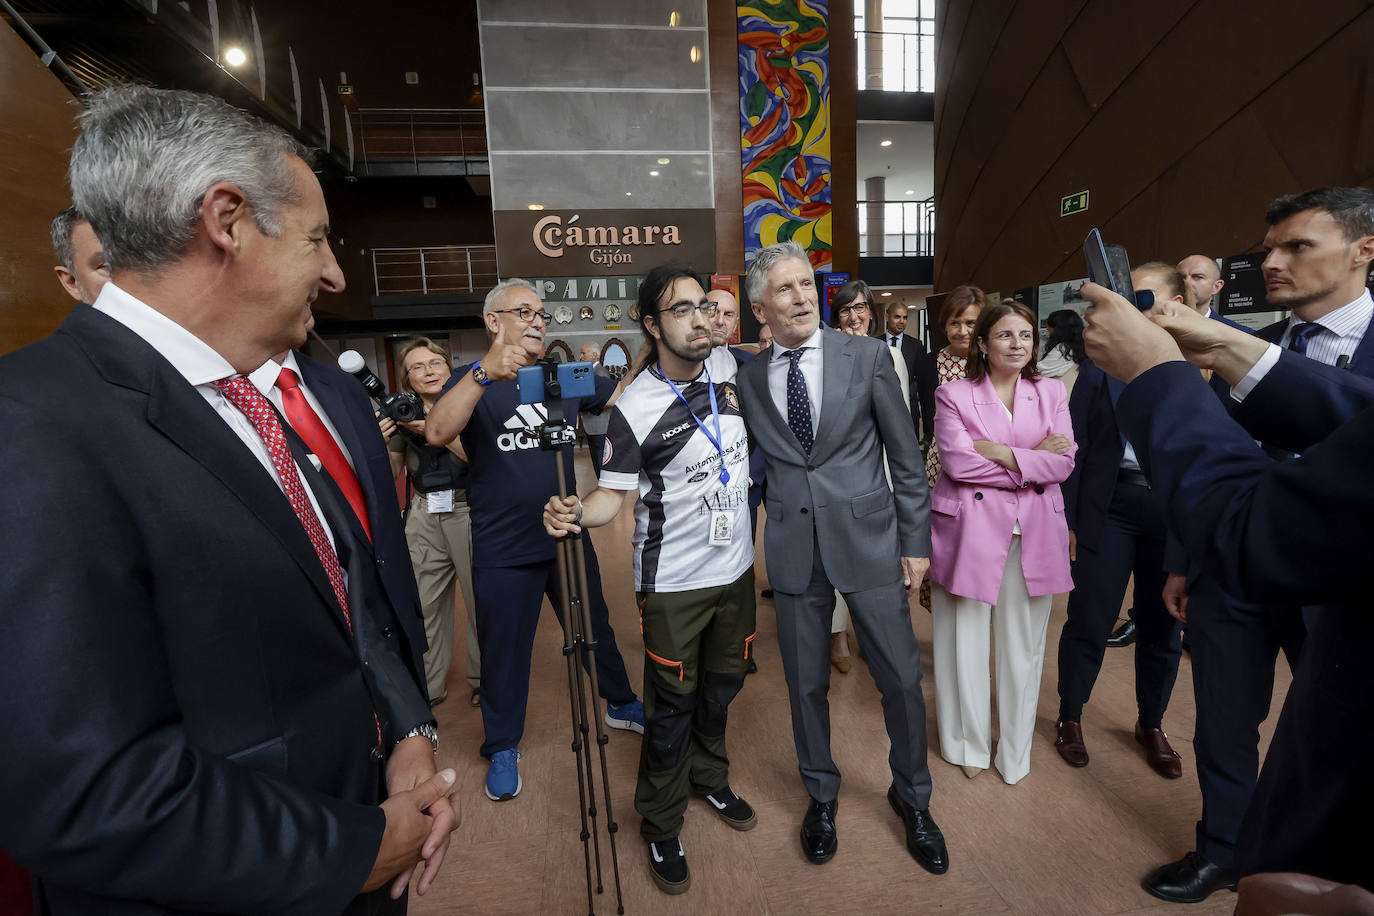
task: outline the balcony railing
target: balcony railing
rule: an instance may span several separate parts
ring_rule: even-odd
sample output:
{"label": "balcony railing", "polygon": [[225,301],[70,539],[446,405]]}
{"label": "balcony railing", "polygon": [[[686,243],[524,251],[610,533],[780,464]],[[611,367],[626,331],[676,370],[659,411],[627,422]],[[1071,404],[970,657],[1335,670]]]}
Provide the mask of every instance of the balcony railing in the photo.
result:
{"label": "balcony railing", "polygon": [[[934,35],[905,32],[861,30],[856,32],[859,88],[906,92],[934,92]],[[912,24],[921,23],[925,20],[912,20]]]}
{"label": "balcony railing", "polygon": [[474,175],[489,174],[487,138],[484,111],[480,109],[386,109],[364,108],[359,110],[360,171],[366,174],[393,175],[447,174]]}
{"label": "balcony railing", "polygon": [[934,252],[935,208],[933,197],[922,200],[889,200],[875,201],[859,200],[858,205],[858,217],[860,254],[864,256],[932,256]]}
{"label": "balcony railing", "polygon": [[375,294],[379,296],[416,295],[474,292],[488,289],[497,282],[496,248],[492,245],[409,248],[380,248],[372,250]]}

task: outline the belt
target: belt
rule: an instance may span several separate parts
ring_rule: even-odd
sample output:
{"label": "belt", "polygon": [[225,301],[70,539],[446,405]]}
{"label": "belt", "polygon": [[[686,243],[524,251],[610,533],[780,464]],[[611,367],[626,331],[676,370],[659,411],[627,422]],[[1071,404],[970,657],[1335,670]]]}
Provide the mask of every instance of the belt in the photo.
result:
{"label": "belt", "polygon": [[1149,488],[1150,486],[1149,480],[1143,472],[1139,470],[1121,468],[1118,470],[1117,481],[1121,483]]}

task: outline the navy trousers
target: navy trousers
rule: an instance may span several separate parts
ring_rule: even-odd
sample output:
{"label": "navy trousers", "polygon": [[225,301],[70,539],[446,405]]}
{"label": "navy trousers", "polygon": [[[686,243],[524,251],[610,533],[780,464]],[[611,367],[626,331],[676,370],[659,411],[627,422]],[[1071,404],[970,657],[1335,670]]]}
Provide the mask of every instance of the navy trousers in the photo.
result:
{"label": "navy trousers", "polygon": [[1161,508],[1149,487],[1120,480],[1115,485],[1107,517],[1096,545],[1078,544],[1073,573],[1075,588],[1068,601],[1067,617],[1058,648],[1060,719],[1078,723],[1099,674],[1109,635],[1118,617],[1129,577],[1134,573],[1134,616],[1138,632],[1135,650],[1136,692],[1139,718],[1144,729],[1159,728],[1175,681],[1181,651],[1179,623],[1163,608],[1162,591],[1166,575],[1163,562],[1166,528]]}
{"label": "navy trousers", "polygon": [[1191,588],[1187,611],[1197,717],[1194,745],[1203,804],[1202,816],[1197,825],[1197,849],[1212,863],[1231,869],[1234,863],[1234,848],[1241,822],[1254,790],[1259,770],[1259,727],[1270,711],[1277,654],[1283,650],[1291,670],[1296,667],[1306,633],[1301,608],[1256,605],[1238,601],[1223,592],[1214,578],[1203,573]]}
{"label": "navy trousers", "polygon": [[[488,758],[497,752],[517,747],[523,734],[529,690],[532,649],[543,600],[546,595],[561,620],[560,590],[555,559],[537,563],[502,567],[474,566],[473,585],[477,608],[476,625],[483,660],[481,706],[485,735],[480,754]],[[589,594],[583,597],[588,606],[600,694],[608,703],[619,706],[636,699],[609,620],[609,611],[602,593],[598,560],[589,538],[583,538]],[[566,674],[560,667],[560,680],[566,683]]]}

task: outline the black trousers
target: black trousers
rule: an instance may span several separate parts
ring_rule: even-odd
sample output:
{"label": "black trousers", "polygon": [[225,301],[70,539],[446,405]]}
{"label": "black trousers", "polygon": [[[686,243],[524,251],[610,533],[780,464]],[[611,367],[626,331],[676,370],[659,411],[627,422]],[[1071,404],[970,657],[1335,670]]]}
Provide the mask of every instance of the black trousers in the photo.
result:
{"label": "black trousers", "polygon": [[1187,611],[1197,717],[1194,745],[1202,800],[1202,816],[1197,825],[1197,850],[1213,863],[1230,869],[1234,863],[1234,848],[1243,817],[1254,790],[1259,770],[1259,727],[1270,712],[1277,655],[1281,649],[1295,670],[1306,632],[1300,607],[1254,605],[1239,601],[1224,593],[1214,578],[1204,573],[1192,586]]}
{"label": "black trousers", "polygon": [[1058,649],[1060,719],[1078,723],[1101,668],[1107,640],[1118,617],[1129,577],[1134,573],[1134,603],[1137,638],[1135,646],[1136,694],[1140,722],[1144,728],[1159,728],[1172,691],[1181,652],[1179,623],[1163,608],[1162,591],[1166,576],[1163,566],[1166,525],[1158,502],[1149,487],[1119,478],[1097,544],[1078,543],[1073,572],[1075,587],[1068,600],[1067,617]]}

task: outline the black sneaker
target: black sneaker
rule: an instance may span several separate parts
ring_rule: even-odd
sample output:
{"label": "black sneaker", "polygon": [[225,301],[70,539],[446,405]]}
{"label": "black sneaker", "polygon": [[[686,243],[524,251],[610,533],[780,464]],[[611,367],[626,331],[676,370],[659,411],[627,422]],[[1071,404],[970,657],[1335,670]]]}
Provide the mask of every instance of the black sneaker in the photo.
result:
{"label": "black sneaker", "polygon": [[705,798],[727,824],[736,830],[745,831],[752,829],[757,823],[755,812],[747,802],[740,798],[727,785],[721,789],[707,794]]}
{"label": "black sneaker", "polygon": [[678,837],[663,841],[649,843],[649,855],[651,872],[654,882],[662,892],[672,895],[681,894],[687,891],[690,885],[690,875],[683,848]]}

